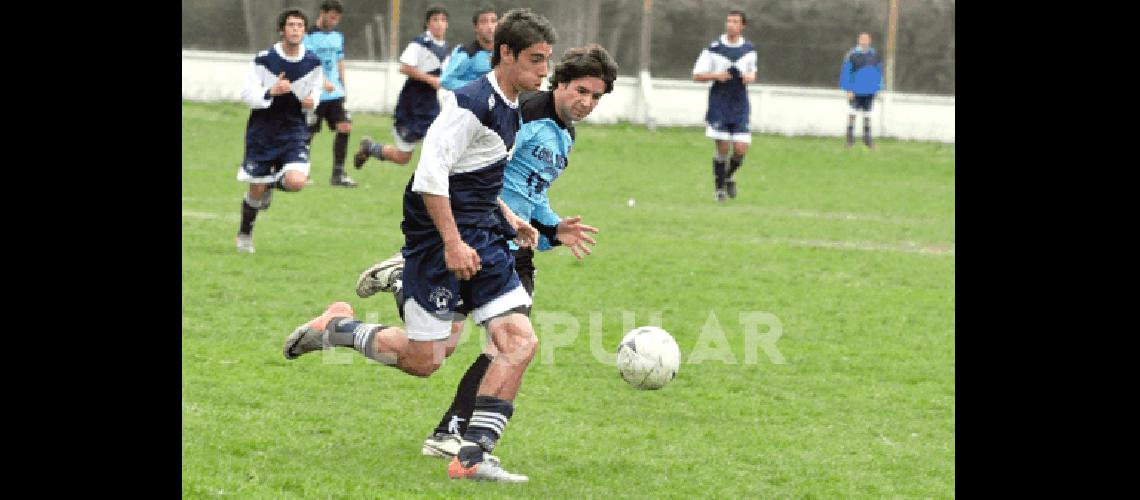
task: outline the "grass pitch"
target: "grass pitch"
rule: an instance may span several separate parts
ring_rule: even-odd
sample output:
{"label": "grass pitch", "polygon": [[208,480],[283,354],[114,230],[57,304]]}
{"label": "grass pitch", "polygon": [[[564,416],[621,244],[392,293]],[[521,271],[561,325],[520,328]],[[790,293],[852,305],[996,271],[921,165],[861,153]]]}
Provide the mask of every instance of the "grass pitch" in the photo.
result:
{"label": "grass pitch", "polygon": [[[721,205],[712,200],[712,142],[697,128],[647,130],[635,125],[580,125],[568,169],[550,190],[555,210],[601,228],[594,254],[579,262],[563,248],[538,255],[534,321],[542,344],[516,400],[516,411],[496,452],[508,469],[531,476],[528,485],[507,485],[448,481],[445,461],[420,456],[420,446],[450,402],[456,383],[483,344],[483,333],[471,324],[455,355],[431,378],[421,379],[378,365],[346,349],[285,361],[281,341],[295,326],[319,314],[331,301],[346,300],[366,321],[397,321],[390,296],[359,299],[353,291],[358,272],[400,248],[401,193],[414,168],[370,160],[362,171],[348,170],[361,186],[351,190],[329,187],[332,133],[325,130],[313,140],[313,184],[299,193],[278,193],[255,227],[256,254],[238,254],[233,246],[245,184],[235,181],[249,108],[235,104],[182,103],[182,495],[186,497],[420,497],[503,495],[539,498],[568,497],[953,497],[955,474],[955,206],[953,145],[879,140],[879,151],[844,150],[843,139],[756,135],[738,177],[739,197]],[[659,391],[632,390],[609,362],[623,332],[642,324],[658,324],[673,334],[683,351],[678,378]],[[390,116],[357,113],[349,153],[365,135],[389,142]]]}

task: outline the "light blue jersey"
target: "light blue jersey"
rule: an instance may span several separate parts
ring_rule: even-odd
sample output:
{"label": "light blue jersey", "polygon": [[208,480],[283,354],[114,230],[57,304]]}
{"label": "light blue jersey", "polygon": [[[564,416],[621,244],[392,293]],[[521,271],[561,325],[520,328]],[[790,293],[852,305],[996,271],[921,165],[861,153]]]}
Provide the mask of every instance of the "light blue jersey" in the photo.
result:
{"label": "light blue jersey", "polygon": [[440,84],[443,88],[454,91],[477,79],[492,70],[491,61],[492,55],[491,51],[482,48],[477,41],[473,41],[466,45],[457,46],[452,52],[448,62],[440,77]]}
{"label": "light blue jersey", "polygon": [[338,99],[345,96],[344,86],[340,79],[340,74],[338,70],[338,62],[344,59],[344,37],[342,33],[336,30],[322,31],[317,26],[313,26],[304,38],[303,44],[317,55],[321,62],[324,75],[336,88],[333,92],[323,91],[323,82],[320,101],[326,101]]}
{"label": "light blue jersey", "polygon": [[[543,91],[524,94],[519,98],[521,125],[515,137],[515,149],[505,169],[503,187],[500,197],[517,216],[532,223],[542,233],[537,250],[549,250],[554,244],[554,229],[562,219],[551,208],[547,194],[548,188],[568,166],[568,159],[574,140],[574,129],[572,124],[563,123],[556,113],[552,91]],[[518,250],[513,240],[510,244],[511,250]]]}

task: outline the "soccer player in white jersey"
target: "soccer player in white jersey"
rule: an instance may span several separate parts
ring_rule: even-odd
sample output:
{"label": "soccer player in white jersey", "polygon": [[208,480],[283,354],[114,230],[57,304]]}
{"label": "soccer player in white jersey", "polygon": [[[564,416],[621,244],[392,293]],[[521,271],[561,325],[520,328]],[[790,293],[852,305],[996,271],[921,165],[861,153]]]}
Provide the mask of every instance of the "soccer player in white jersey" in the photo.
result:
{"label": "soccer player in white jersey", "polygon": [[270,48],[257,54],[247,75],[241,93],[242,98],[252,109],[246,125],[244,159],[237,173],[237,180],[249,183],[249,188],[242,202],[240,227],[236,240],[237,251],[253,253],[252,231],[257,214],[269,208],[273,188],[291,192],[300,191],[308,178],[310,163],[307,144],[308,132],[303,110],[314,110],[323,78],[320,59],[302,44],[308,19],[299,9],[288,9],[280,14],[277,23],[281,39]]}
{"label": "soccer player in white jersey", "polygon": [[706,136],[714,139],[716,148],[713,166],[716,200],[722,202],[727,198],[736,198],[736,182],[733,176],[741,166],[746,152],[751,142],[750,123],[750,103],[745,85],[755,82],[757,66],[757,57],[753,44],[741,36],[747,20],[743,11],[733,10],[726,15],[725,33],[702,51],[692,71],[694,81],[713,81],[709,92]]}
{"label": "soccer player in white jersey", "polygon": [[405,297],[406,329],[354,320],[351,306],[343,302],[332,303],[322,315],[300,326],[286,338],[283,353],[288,360],[330,346],[352,347],[369,359],[392,365],[408,374],[425,377],[431,375],[453,351],[452,322],[469,314],[487,333],[499,352],[480,381],[471,420],[458,453],[448,466],[449,478],[515,482],[527,482],[527,476],[508,472],[495,460],[487,460],[514,412],[514,400],[526,370],[537,349],[538,340],[524,309],[532,304],[518,276],[508,242],[513,239],[522,246],[533,246],[539,237],[536,229],[514,214],[499,198],[509,154],[520,126],[519,93],[537,89],[546,75],[556,33],[547,19],[526,9],[513,9],[502,18],[494,34],[493,70],[456,92],[445,94],[443,110],[427,131],[419,163],[404,192],[402,231],[405,235],[403,285]]}
{"label": "soccer player in white jersey", "polygon": [[322,120],[326,122],[329,129],[337,131],[333,143],[333,164],[330,182],[331,186],[356,187],[356,183],[344,173],[344,165],[347,154],[349,135],[352,129],[351,116],[345,107],[346,95],[344,72],[344,35],[336,29],[341,19],[343,7],[339,0],[326,0],[320,5],[318,19],[304,39],[305,48],[313,51],[321,60],[325,78],[319,103],[311,119],[309,141],[311,145],[312,136],[320,132]]}
{"label": "soccer player in white jersey", "polygon": [[429,126],[441,111],[436,91],[440,88],[440,75],[447,59],[448,49],[444,36],[448,27],[448,13],[442,6],[432,6],[425,13],[425,31],[410,42],[400,57],[400,72],[408,76],[399,94],[394,112],[393,144],[385,145],[366,138],[362,139],[358,151],[354,156],[354,167],[360,169],[370,156],[403,165],[410,161],[417,143],[423,139]]}

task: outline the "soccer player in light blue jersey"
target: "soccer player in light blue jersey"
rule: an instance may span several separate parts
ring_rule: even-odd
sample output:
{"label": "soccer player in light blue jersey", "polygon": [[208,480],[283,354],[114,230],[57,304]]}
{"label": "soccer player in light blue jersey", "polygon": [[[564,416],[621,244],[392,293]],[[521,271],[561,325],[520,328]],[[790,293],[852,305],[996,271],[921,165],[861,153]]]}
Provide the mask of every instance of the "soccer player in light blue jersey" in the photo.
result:
{"label": "soccer player in light blue jersey", "polygon": [[[515,149],[507,165],[500,197],[517,216],[529,222],[541,232],[537,249],[547,250],[557,245],[566,245],[578,259],[591,253],[586,243],[594,244],[595,240],[587,233],[597,233],[597,228],[581,224],[581,216],[562,218],[552,209],[548,195],[550,187],[569,166],[569,155],[575,139],[574,122],[587,118],[604,94],[611,92],[617,76],[617,65],[605,49],[597,44],[568,50],[556,67],[550,79],[550,90],[520,95],[521,126],[515,137]],[[459,383],[452,403],[423,445],[422,454],[448,459],[458,453],[463,435],[471,423],[479,382],[496,355],[495,345],[488,344],[484,352],[473,362]],[[381,291],[394,292],[400,316],[404,316],[400,278],[403,270],[403,257],[398,253],[391,258],[371,267],[362,274],[357,285],[358,296],[366,297]],[[533,297],[535,286],[534,251],[511,243],[517,273],[527,293]],[[462,333],[463,321],[451,325],[456,341]]]}
{"label": "soccer player in light blue jersey", "polygon": [[310,170],[307,141],[309,135],[303,111],[315,108],[323,78],[320,59],[302,43],[308,18],[299,9],[288,9],[279,15],[277,24],[281,41],[256,55],[245,80],[241,93],[242,99],[252,108],[246,125],[244,158],[237,172],[237,180],[250,184],[241,206],[241,220],[236,240],[237,251],[254,253],[252,231],[258,213],[269,208],[273,188],[293,192],[303,189]]}
{"label": "soccer player in light blue jersey", "polygon": [[879,55],[871,45],[871,33],[863,32],[858,35],[857,44],[845,54],[841,67],[839,81],[841,89],[845,91],[849,104],[846,147],[851,148],[854,143],[854,127],[857,113],[863,115],[863,136],[865,145],[869,148],[874,149],[871,132],[871,112],[874,99],[882,84],[882,61]]}
{"label": "soccer player in light blue jersey", "polygon": [[309,141],[311,145],[312,135],[320,132],[322,120],[326,122],[329,129],[337,131],[333,143],[333,164],[330,182],[331,186],[356,187],[356,183],[345,174],[344,168],[349,138],[352,127],[350,113],[345,109],[346,93],[344,70],[344,35],[335,29],[339,24],[344,9],[339,0],[326,0],[320,5],[317,22],[309,31],[304,40],[306,48],[313,51],[321,60],[323,73],[325,77],[319,103],[311,120]]}
{"label": "soccer player in light blue jersey", "polygon": [[476,38],[468,44],[457,46],[448,57],[448,61],[440,77],[440,83],[443,88],[452,91],[457,90],[490,71],[493,45],[493,37],[498,18],[497,14],[493,8],[484,7],[477,10],[473,15],[472,19]]}
{"label": "soccer player in light blue jersey", "polygon": [[406,186],[403,197],[404,271],[402,277],[406,329],[357,321],[349,304],[340,301],[330,305],[323,314],[298,327],[287,338],[282,352],[288,360],[330,346],[353,347],[364,356],[416,376],[429,377],[455,349],[452,324],[469,314],[487,333],[499,352],[479,383],[471,419],[458,452],[447,467],[449,478],[513,482],[527,482],[525,475],[511,473],[486,456],[494,448],[514,412],[514,401],[523,377],[537,349],[537,338],[525,310],[532,303],[514,268],[514,260],[507,241],[515,239],[524,246],[533,245],[539,234],[500,200],[504,172],[520,126],[519,93],[537,89],[548,72],[547,66],[557,34],[547,19],[526,9],[514,9],[505,15],[496,30],[492,72],[453,93],[446,94],[440,115],[428,128],[417,170]]}
{"label": "soccer player in light blue jersey", "polygon": [[366,137],[361,141],[358,151],[354,156],[354,167],[360,169],[370,157],[390,161],[400,165],[406,165],[413,155],[416,143],[422,141],[429,127],[441,111],[437,91],[440,87],[440,76],[447,57],[448,49],[445,36],[449,21],[448,12],[442,6],[432,6],[426,11],[424,24],[426,31],[412,40],[399,58],[401,73],[406,75],[407,79],[398,96],[394,112],[393,144],[384,145]]}
{"label": "soccer player in light blue jersey", "polygon": [[734,175],[741,166],[746,152],[751,142],[750,124],[750,103],[745,85],[755,82],[757,66],[757,56],[753,44],[741,35],[747,22],[744,12],[735,9],[726,15],[725,33],[702,51],[692,71],[693,79],[700,82],[711,81],[706,118],[707,125],[706,136],[714,139],[716,148],[713,166],[715,185],[715,199],[720,202],[736,197],[736,183]]}

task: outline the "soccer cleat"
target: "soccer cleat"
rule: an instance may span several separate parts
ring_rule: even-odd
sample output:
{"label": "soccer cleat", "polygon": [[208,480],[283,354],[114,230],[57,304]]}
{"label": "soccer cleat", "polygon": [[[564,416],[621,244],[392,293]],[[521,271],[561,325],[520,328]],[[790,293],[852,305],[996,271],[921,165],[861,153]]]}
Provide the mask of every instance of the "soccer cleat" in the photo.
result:
{"label": "soccer cleat", "polygon": [[727,194],[725,190],[723,189],[717,189],[715,193],[715,197],[716,201],[720,202],[724,202],[727,198]]}
{"label": "soccer cleat", "polygon": [[353,159],[353,166],[357,169],[361,169],[369,157],[371,148],[374,143],[369,138],[365,137],[360,141],[358,152],[355,153]]}
{"label": "soccer cleat", "polygon": [[286,339],[283,350],[284,358],[292,360],[306,353],[322,349],[328,344],[325,331],[330,320],[339,317],[353,318],[354,314],[351,306],[344,302],[335,302],[328,307],[326,311],[316,318],[296,328]]}
{"label": "soccer cleat", "polygon": [[500,463],[485,460],[470,467],[464,467],[457,457],[454,457],[449,464],[448,471],[448,476],[452,479],[464,479],[488,481],[518,483],[526,482],[530,479],[524,475],[511,473],[502,468]]}
{"label": "soccer cleat", "polygon": [[401,253],[397,253],[385,260],[372,266],[364,271],[357,280],[356,293],[362,298],[368,297],[378,292],[389,292],[393,290],[393,285],[401,278],[404,265],[404,259]]}
{"label": "soccer cleat", "polygon": [[[446,459],[449,459],[456,456],[461,446],[462,440],[460,436],[456,434],[444,433],[434,433],[425,440],[421,451],[422,455]],[[489,453],[484,452],[484,461],[493,463],[497,465],[500,464],[499,458]]]}
{"label": "soccer cleat", "polygon": [[732,179],[726,179],[726,193],[729,199],[736,199],[736,181]]}
{"label": "soccer cleat", "polygon": [[330,181],[330,185],[335,186],[339,186],[351,188],[357,186],[357,183],[345,174],[341,173],[340,175],[333,175]]}
{"label": "soccer cleat", "polygon": [[236,238],[236,245],[237,251],[247,253],[255,253],[255,250],[252,239],[252,235],[238,234]]}

